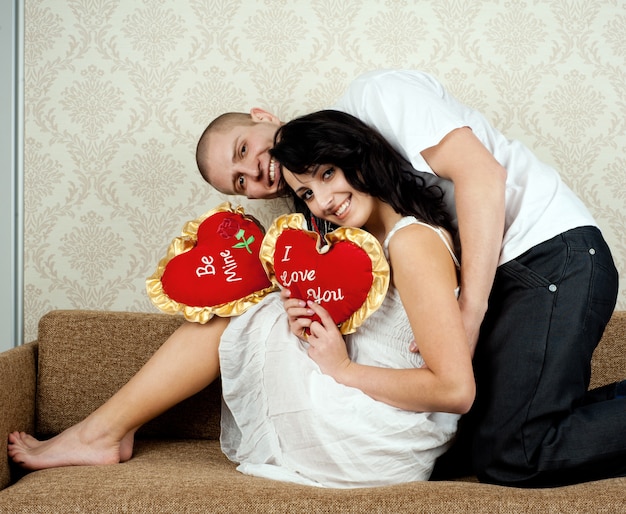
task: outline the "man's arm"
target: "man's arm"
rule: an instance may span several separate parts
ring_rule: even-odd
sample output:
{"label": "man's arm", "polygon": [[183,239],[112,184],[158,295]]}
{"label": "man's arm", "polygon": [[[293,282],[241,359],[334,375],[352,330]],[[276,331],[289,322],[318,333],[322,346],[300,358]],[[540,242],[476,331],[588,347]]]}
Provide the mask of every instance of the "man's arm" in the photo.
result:
{"label": "man's arm", "polygon": [[455,197],[462,253],[460,307],[471,350],[473,355],[478,338],[480,327],[487,309],[488,300],[498,263],[503,236],[505,215],[505,191],[506,171],[474,134],[471,129],[466,127],[454,130],[442,139],[440,143],[420,152],[431,168],[438,176],[454,181],[455,189]]}

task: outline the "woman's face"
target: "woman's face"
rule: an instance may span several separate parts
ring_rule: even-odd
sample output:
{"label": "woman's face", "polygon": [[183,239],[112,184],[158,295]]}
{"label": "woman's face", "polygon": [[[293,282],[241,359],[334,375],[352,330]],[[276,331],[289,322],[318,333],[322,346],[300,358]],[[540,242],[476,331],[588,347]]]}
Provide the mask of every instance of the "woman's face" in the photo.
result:
{"label": "woman's face", "polygon": [[283,169],[283,177],[289,186],[306,204],[311,212],[316,216],[341,226],[361,227],[365,226],[374,209],[374,199],[368,194],[355,190],[346,179],[342,169],[332,165],[319,165],[312,168],[310,173],[297,175],[286,169]]}

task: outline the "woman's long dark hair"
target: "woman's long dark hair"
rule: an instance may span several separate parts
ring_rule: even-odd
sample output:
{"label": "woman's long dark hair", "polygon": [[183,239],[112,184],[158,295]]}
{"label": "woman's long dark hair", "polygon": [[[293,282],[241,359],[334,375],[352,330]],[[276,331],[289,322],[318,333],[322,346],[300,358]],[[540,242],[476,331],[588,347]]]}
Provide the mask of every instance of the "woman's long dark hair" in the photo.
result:
{"label": "woman's long dark hair", "polygon": [[[283,125],[277,132],[271,154],[283,166],[295,174],[309,174],[316,165],[333,165],[341,168],[349,184],[357,190],[377,198],[391,205],[395,211],[405,216],[411,215],[424,222],[450,230],[450,217],[444,209],[442,190],[436,186],[427,186],[421,177],[412,173],[413,167],[386,140],[382,135],[353,116],[339,111],[323,110],[297,118]],[[292,194],[297,211],[308,213],[305,201]]]}

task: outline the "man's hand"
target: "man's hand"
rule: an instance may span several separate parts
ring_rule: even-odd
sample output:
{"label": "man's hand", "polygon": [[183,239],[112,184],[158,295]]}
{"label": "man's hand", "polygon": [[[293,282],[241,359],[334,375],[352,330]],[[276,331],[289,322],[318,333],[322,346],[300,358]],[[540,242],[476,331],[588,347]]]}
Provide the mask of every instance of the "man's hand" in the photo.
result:
{"label": "man's hand", "polygon": [[486,309],[482,310],[474,308],[464,301],[462,293],[459,297],[459,304],[467,338],[470,349],[470,353],[473,358],[478,341],[482,322],[483,321]]}
{"label": "man's hand", "polygon": [[468,127],[453,130],[436,145],[421,152],[435,174],[454,182],[455,198],[462,252],[461,263],[461,276],[459,304],[472,356],[477,344],[480,328],[487,309],[488,300],[498,264],[505,224],[505,208],[506,170]]}

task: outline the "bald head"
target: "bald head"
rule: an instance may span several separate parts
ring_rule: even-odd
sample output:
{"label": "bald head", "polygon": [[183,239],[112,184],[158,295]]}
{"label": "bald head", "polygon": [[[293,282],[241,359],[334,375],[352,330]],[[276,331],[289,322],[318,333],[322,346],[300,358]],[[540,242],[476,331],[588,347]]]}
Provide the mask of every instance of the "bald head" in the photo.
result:
{"label": "bald head", "polygon": [[251,115],[247,113],[237,112],[227,112],[214,119],[206,128],[199,139],[196,150],[196,160],[199,171],[204,180],[211,184],[209,176],[209,141],[212,134],[224,134],[238,127],[252,126],[254,122]]}

